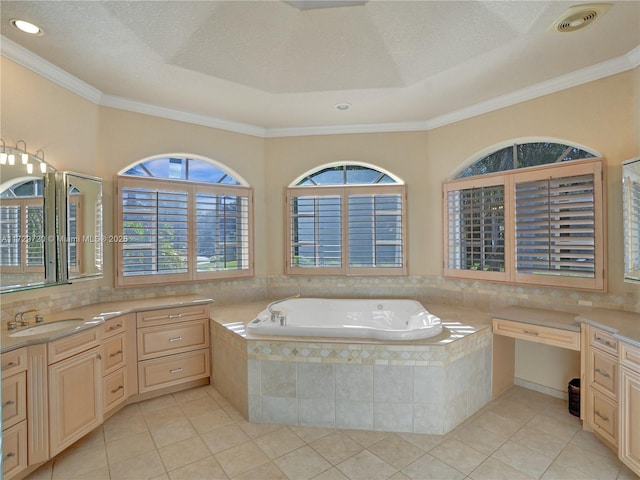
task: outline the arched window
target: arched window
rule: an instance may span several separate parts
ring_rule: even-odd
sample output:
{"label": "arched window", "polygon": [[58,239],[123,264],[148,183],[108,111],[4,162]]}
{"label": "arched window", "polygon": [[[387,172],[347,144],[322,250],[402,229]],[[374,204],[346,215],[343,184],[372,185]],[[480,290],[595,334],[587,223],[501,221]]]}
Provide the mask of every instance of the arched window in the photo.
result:
{"label": "arched window", "polygon": [[374,166],[360,163],[341,163],[327,165],[306,173],[292,182],[287,191],[287,232],[286,271],[290,274],[359,275],[406,275],[406,187],[399,178]]}
{"label": "arched window", "polygon": [[460,174],[457,179],[444,184],[445,211],[445,276],[506,282],[597,290],[605,289],[604,273],[605,267],[604,188],[601,159],[581,148],[550,142],[536,142],[506,147],[483,156]]}
{"label": "arched window", "polygon": [[167,283],[247,276],[253,275],[252,231],[253,191],[245,181],[225,167],[209,160],[176,155],[146,159],[123,170],[118,178],[117,240],[118,286]]}

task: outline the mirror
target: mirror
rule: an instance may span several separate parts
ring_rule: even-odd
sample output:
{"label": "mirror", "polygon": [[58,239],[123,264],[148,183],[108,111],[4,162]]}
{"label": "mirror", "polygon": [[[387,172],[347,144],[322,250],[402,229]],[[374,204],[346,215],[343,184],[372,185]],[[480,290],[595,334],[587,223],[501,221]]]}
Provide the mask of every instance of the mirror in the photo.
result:
{"label": "mirror", "polygon": [[66,207],[66,246],[64,250],[69,280],[84,278],[101,277],[103,273],[102,195],[102,183],[101,179],[71,172],[64,172],[60,183],[64,187]]}
{"label": "mirror", "polygon": [[625,281],[640,281],[640,158],[623,162],[622,170],[623,210],[623,220],[624,228],[623,232],[624,240],[624,277]]}
{"label": "mirror", "polygon": [[55,216],[55,193],[53,173],[54,169],[40,158],[26,152],[17,148],[7,148],[3,145],[0,155],[0,293],[44,286],[57,283],[59,279],[55,261],[55,234],[55,222],[51,222]]}

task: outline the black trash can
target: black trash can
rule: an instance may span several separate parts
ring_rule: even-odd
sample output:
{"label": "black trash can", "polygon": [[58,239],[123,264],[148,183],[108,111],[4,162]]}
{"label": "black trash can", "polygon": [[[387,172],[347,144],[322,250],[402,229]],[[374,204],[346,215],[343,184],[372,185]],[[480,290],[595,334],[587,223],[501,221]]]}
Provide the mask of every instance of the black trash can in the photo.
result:
{"label": "black trash can", "polygon": [[568,384],[568,409],[571,414],[575,416],[580,417],[580,378],[573,378]]}

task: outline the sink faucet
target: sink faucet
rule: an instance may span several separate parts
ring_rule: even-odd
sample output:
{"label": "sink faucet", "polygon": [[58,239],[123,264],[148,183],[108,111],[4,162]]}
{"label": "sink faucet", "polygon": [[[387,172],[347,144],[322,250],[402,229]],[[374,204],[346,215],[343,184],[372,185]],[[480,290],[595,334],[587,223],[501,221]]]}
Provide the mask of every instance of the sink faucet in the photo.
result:
{"label": "sink faucet", "polygon": [[[15,314],[14,318],[14,322],[8,322],[8,329],[15,329],[18,324],[21,326],[27,326],[29,325],[29,321],[24,319],[24,315],[30,313],[36,312],[39,310],[37,309],[31,309],[24,312],[20,312]],[[12,327],[12,323],[16,325]]]}
{"label": "sink faucet", "polygon": [[268,305],[267,309],[270,314],[270,318],[272,322],[280,321],[281,326],[286,324],[286,317],[282,316],[282,311],[275,311],[271,308],[278,304],[290,299],[298,298],[301,296],[299,293],[294,295],[277,300],[272,302]]}

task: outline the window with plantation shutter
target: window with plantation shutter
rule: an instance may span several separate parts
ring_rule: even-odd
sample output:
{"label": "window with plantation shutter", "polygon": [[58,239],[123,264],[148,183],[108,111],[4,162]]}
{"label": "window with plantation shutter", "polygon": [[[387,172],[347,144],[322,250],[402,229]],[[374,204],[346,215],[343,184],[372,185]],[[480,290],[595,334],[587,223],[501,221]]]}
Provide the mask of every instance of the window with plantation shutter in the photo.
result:
{"label": "window with plantation shutter", "polygon": [[600,159],[582,159],[565,163],[525,168],[519,170],[454,180],[444,184],[445,212],[445,275],[451,277],[596,290],[604,290],[605,239],[604,234],[604,184],[602,180],[602,164]]}
{"label": "window with plantation shutter", "polygon": [[[123,240],[117,243],[118,264],[117,281],[118,286],[171,283],[253,275],[252,242],[252,208],[253,196],[251,188],[239,185],[235,178],[213,165],[210,180],[223,182],[208,184],[194,181],[142,178],[138,173],[118,177],[118,238]],[[206,162],[199,161],[190,167],[189,159],[166,158],[152,160],[132,168],[128,171],[173,175],[180,174],[187,178],[206,178]]]}
{"label": "window with plantation shutter", "polygon": [[640,281],[640,159],[626,162],[623,166],[623,219],[625,240],[624,265],[625,279]]}
{"label": "window with plantation shutter", "polygon": [[3,198],[2,205],[0,209],[0,231],[2,238],[0,246],[0,265],[6,273],[30,272],[44,272],[44,238],[42,229],[44,212],[43,207],[43,199],[39,197],[30,197],[26,198]]}
{"label": "window with plantation shutter", "polygon": [[322,168],[304,176],[287,190],[287,259],[286,270],[288,274],[323,275],[406,275],[406,188],[390,174],[362,164],[340,164]]}

